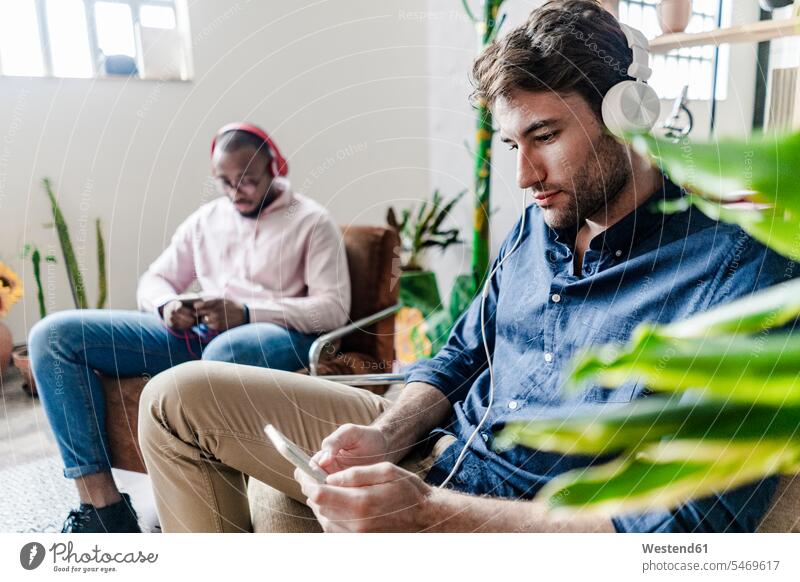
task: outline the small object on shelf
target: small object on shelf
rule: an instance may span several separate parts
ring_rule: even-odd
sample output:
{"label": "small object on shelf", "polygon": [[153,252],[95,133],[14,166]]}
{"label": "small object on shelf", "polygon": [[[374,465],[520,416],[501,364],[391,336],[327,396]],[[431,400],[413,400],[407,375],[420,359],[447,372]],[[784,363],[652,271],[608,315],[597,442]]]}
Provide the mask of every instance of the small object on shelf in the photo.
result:
{"label": "small object on shelf", "polygon": [[108,76],[138,77],[138,70],[136,61],[133,57],[126,55],[108,55],[103,57],[102,64],[103,73]]}
{"label": "small object on shelf", "polygon": [[603,8],[612,14],[615,18],[619,18],[619,0],[602,0],[601,4],[602,4]]}
{"label": "small object on shelf", "polygon": [[759,4],[764,11],[771,12],[776,9],[779,9],[791,5],[793,2],[793,0],[759,0]]}
{"label": "small object on shelf", "polygon": [[[683,85],[680,96],[676,99],[669,117],[665,120],[661,126],[665,130],[665,137],[672,140],[677,141],[688,136],[693,127],[693,116],[687,105],[688,85]],[[685,113],[686,119],[685,125],[681,120],[681,113]]]}
{"label": "small object on shelf", "polygon": [[684,32],[690,21],[692,12],[692,5],[691,0],[662,0],[658,3],[656,8],[659,25],[663,33],[675,33]]}

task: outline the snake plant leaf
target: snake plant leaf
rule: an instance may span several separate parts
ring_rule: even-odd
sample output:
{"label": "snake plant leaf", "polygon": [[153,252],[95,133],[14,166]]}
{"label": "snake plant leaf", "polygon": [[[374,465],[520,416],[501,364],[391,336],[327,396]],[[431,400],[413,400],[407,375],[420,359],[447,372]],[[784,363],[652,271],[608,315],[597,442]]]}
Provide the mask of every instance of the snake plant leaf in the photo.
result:
{"label": "snake plant leaf", "polygon": [[780,473],[790,474],[800,470],[800,443],[759,439],[750,441],[744,440],[733,443],[713,443],[709,446],[702,441],[673,441],[645,447],[635,453],[603,465],[568,472],[550,481],[537,495],[537,500],[544,502],[555,514],[564,510],[610,516],[626,513],[672,509],[694,498],[700,498]]}
{"label": "snake plant leaf", "polygon": [[43,319],[47,316],[47,311],[41,273],[41,255],[40,250],[34,246],[31,258],[34,278],[37,289],[37,302],[39,309],[40,318]]}
{"label": "snake plant leaf", "polygon": [[659,328],[658,332],[660,336],[674,339],[707,337],[728,334],[750,334],[782,326],[795,320],[800,314],[800,280],[795,279],[766,289],[683,320],[665,325]]}
{"label": "snake plant leaf", "polygon": [[98,309],[104,309],[107,301],[107,293],[108,283],[106,267],[106,260],[105,243],[101,226],[101,221],[98,217],[95,222],[96,232],[97,250],[98,272],[98,297],[96,305]]}
{"label": "snake plant leaf", "polygon": [[76,308],[81,309],[88,308],[83,278],[70,237],[68,226],[52,188],[49,178],[43,178],[42,183],[50,203],[56,229],[64,260],[71,291]]}
{"label": "snake plant leaf", "polygon": [[[519,444],[537,450],[571,454],[603,455],[620,453],[627,449],[635,449],[667,439],[678,441],[704,441],[723,445],[729,441],[754,440],[758,439],[793,441],[800,447],[800,406],[756,405],[719,401],[703,401],[692,403],[677,403],[667,398],[649,398],[631,405],[593,414],[584,413],[571,417],[509,423],[496,435],[492,447],[499,452]],[[694,458],[692,453],[685,458]]]}
{"label": "snake plant leaf", "polygon": [[800,132],[785,135],[763,134],[747,141],[729,139],[706,143],[692,143],[687,140],[676,143],[670,140],[656,138],[647,134],[629,134],[628,138],[636,151],[653,159],[672,180],[690,190],[719,201],[738,201],[744,198],[752,202],[768,204],[791,211],[795,215],[800,215],[800,182],[796,178],[796,172],[800,164]]}
{"label": "snake plant leaf", "polygon": [[705,338],[685,338],[677,339],[660,335],[658,327],[643,324],[636,329],[629,343],[624,346],[608,345],[590,349],[578,358],[568,377],[568,388],[574,390],[589,379],[607,387],[618,386],[631,379],[640,379],[649,387],[658,391],[680,392],[692,389],[701,389],[706,397],[726,400],[780,404],[800,403],[800,374],[797,363],[800,359],[800,334],[775,333],[757,337],[735,335]]}

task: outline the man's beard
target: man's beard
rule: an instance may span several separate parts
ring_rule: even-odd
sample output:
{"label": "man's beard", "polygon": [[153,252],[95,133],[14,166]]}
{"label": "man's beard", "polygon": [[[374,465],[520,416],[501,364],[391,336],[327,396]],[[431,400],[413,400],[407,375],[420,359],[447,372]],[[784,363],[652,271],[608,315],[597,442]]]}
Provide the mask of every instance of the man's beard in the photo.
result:
{"label": "man's beard", "polygon": [[279,193],[277,189],[273,186],[274,182],[272,182],[258,204],[254,209],[248,212],[239,212],[243,218],[256,219],[261,215],[262,211],[270,205],[277,197]]}
{"label": "man's beard", "polygon": [[631,178],[630,162],[625,147],[610,136],[602,134],[587,159],[581,164],[573,175],[569,190],[564,189],[567,201],[564,207],[556,209],[543,208],[544,221],[552,228],[565,229],[578,228],[588,219],[599,214],[616,200]]}

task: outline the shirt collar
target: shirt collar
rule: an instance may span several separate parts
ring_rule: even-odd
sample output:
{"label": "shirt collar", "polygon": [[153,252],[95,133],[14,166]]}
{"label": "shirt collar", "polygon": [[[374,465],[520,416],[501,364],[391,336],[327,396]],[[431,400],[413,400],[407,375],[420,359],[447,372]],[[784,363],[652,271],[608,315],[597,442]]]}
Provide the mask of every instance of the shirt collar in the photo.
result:
{"label": "shirt collar", "polygon": [[[589,249],[599,251],[603,250],[626,255],[632,247],[664,223],[669,217],[658,208],[659,202],[681,197],[684,193],[681,188],[669,180],[667,176],[662,173],[662,186],[631,212],[607,229],[590,240]],[[555,241],[567,244],[570,248],[574,246],[574,232],[570,229],[551,229]]]}

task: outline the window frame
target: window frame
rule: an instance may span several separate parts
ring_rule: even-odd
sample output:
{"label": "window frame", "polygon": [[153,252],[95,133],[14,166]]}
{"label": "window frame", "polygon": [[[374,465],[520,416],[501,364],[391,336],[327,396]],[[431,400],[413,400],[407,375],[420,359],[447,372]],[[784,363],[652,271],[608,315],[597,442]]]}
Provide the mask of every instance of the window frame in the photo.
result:
{"label": "window frame", "polygon": [[[43,67],[43,75],[34,75],[33,78],[81,79],[90,80],[114,78],[103,74],[99,67],[101,60],[102,53],[99,47],[97,24],[95,16],[95,5],[99,2],[127,5],[131,10],[132,25],[135,32],[140,24],[140,8],[144,5],[160,5],[172,8],[176,19],[176,27],[180,33],[181,25],[179,0],[81,0],[84,8],[92,73],[90,77],[64,77],[54,75],[47,16],[46,0],[34,0],[39,33],[39,41]],[[178,77],[171,79],[155,79],[162,81],[187,82],[192,79],[190,72],[186,79]],[[187,66],[191,70],[191,56],[184,51],[183,57]],[[0,55],[0,78],[17,76],[19,75],[7,75],[2,72],[2,55]],[[137,80],[154,80],[139,76]],[[134,58],[138,61],[141,56],[137,54]]]}
{"label": "window frame", "polygon": [[[711,56],[697,56],[690,53],[691,49],[685,47],[671,50],[665,53],[656,55],[650,54],[651,66],[655,72],[657,66],[666,65],[671,59],[678,63],[684,62],[688,64],[693,62],[702,63],[708,63],[712,71],[716,71],[719,76],[720,56],[717,50],[713,51]],[[697,10],[693,2],[691,12],[691,18],[698,16],[704,19],[711,19],[715,21],[715,25],[720,22],[727,10],[732,10],[731,6],[726,6],[726,0],[716,0],[716,13],[710,13]],[[649,7],[657,7],[657,0],[619,0],[619,5],[625,4],[630,15],[630,6]],[[724,90],[725,96],[714,95],[715,91],[712,80],[708,97],[692,97],[693,101],[709,102],[715,100],[724,100],[728,92]],[[637,26],[639,23],[628,23],[632,26]],[[675,97],[664,97],[669,100]]]}

